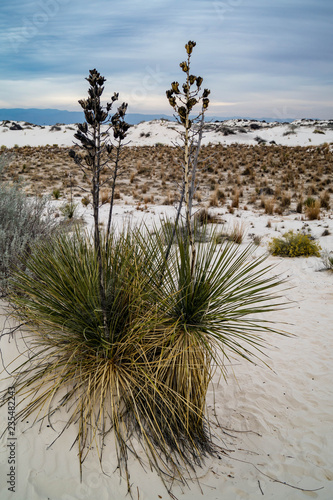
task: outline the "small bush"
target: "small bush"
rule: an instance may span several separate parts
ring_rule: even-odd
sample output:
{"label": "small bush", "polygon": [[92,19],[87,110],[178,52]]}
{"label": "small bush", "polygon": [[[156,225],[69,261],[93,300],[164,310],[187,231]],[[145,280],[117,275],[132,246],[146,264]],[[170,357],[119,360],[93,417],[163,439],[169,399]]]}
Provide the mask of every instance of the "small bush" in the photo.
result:
{"label": "small bush", "polygon": [[265,212],[266,214],[271,215],[274,213],[275,204],[274,199],[267,199],[269,200],[265,200],[264,204]]}
{"label": "small bush", "polygon": [[333,272],[333,252],[329,252],[327,251],[323,253],[321,257],[322,257],[322,261],[326,269]]}
{"label": "small bush", "polygon": [[253,242],[256,246],[260,246],[262,238],[262,236],[257,235],[253,235]]}
{"label": "small bush", "polygon": [[60,198],[61,194],[60,189],[56,188],[54,190],[53,188],[52,194],[53,198],[57,200]]}
{"label": "small bush", "polygon": [[325,132],[324,131],[319,129],[316,129],[312,132],[315,134],[323,134],[324,136]]}
{"label": "small bush", "polygon": [[81,201],[82,205],[87,206],[90,204],[90,199],[86,196],[82,198]]}
{"label": "small bush", "polygon": [[77,205],[73,203],[65,203],[60,209],[60,210],[62,214],[65,219],[73,219],[76,211]]}
{"label": "small bush", "polygon": [[328,191],[327,190],[321,195],[320,200],[320,204],[321,208],[323,208],[327,210],[329,210],[330,206],[330,195]]}
{"label": "small bush", "polygon": [[28,198],[18,187],[14,187],[4,184],[0,184],[0,291],[2,295],[6,294],[8,279],[14,267],[19,266],[24,269],[24,260],[20,259],[23,254],[29,254],[34,244],[44,238],[47,238],[54,230],[56,226],[55,219],[51,215],[46,213],[46,204],[47,200],[44,198]]}
{"label": "small bush", "polygon": [[315,242],[310,239],[309,236],[302,233],[294,233],[293,231],[289,231],[281,237],[277,237],[272,240],[269,245],[269,249],[273,256],[279,256],[294,257],[303,256],[320,256],[320,246]]}
{"label": "small bush", "polygon": [[304,202],[305,207],[310,207],[314,206],[316,201],[313,197],[309,196],[308,196]]}
{"label": "small bush", "polygon": [[318,200],[316,200],[314,204],[307,206],[306,210],[306,214],[309,220],[315,220],[320,219],[320,206],[321,208],[320,201]]}

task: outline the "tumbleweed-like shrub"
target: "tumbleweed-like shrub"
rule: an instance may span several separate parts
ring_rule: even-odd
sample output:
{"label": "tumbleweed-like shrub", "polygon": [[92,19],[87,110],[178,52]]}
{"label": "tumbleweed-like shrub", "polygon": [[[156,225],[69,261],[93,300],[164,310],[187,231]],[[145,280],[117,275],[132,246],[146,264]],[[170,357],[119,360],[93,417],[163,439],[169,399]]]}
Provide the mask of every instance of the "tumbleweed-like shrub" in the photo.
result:
{"label": "tumbleweed-like shrub", "polygon": [[310,239],[309,236],[302,233],[295,233],[292,231],[288,231],[281,237],[273,238],[269,245],[269,249],[273,256],[279,256],[294,257],[305,256],[303,257],[312,256],[320,257],[320,245],[314,241]]}
{"label": "tumbleweed-like shrub", "polygon": [[29,197],[17,186],[0,182],[0,294],[5,296],[9,277],[13,267],[19,265],[24,268],[24,260],[20,259],[23,255],[29,253],[35,244],[45,238],[48,238],[59,224],[53,216],[49,213],[46,198],[33,197]]}

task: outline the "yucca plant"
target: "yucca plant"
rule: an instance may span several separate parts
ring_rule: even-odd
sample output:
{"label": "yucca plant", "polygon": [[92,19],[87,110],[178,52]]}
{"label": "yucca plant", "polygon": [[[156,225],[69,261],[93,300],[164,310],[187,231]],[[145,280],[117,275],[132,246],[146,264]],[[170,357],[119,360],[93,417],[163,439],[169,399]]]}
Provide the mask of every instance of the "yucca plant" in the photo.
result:
{"label": "yucca plant", "polygon": [[[176,449],[175,438],[187,446],[179,453],[185,464],[190,456],[190,464],[201,463],[206,454],[214,454],[216,450],[209,431],[206,408],[206,397],[208,385],[218,367],[226,377],[226,362],[230,357],[241,356],[251,362],[264,356],[263,348],[270,339],[268,335],[274,333],[284,333],[275,329],[268,321],[256,319],[256,315],[283,307],[285,301],[273,290],[284,282],[274,274],[272,266],[264,264],[267,255],[253,257],[257,245],[252,244],[241,250],[234,241],[226,241],[220,246],[215,229],[193,227],[193,236],[198,242],[194,269],[186,238],[186,227],[178,226],[172,250],[162,268],[164,280],[150,281],[150,286],[155,289],[155,296],[158,303],[158,314],[163,320],[163,327],[154,356],[153,371],[156,383],[164,394],[170,395],[162,401],[162,407],[172,394],[172,413],[167,407],[162,409],[167,416],[173,432],[168,438],[170,449]],[[165,243],[173,237],[174,229],[171,224],[165,224],[150,241],[146,236],[143,242],[151,248],[155,245],[160,246],[160,255],[164,253]],[[182,420],[182,425],[178,424],[177,418]],[[154,279],[158,278],[158,273],[154,273]],[[162,434],[168,435],[168,428]]]}
{"label": "yucca plant", "polygon": [[127,465],[129,449],[140,459],[133,436],[139,439],[151,465],[161,476],[168,488],[167,477],[177,478],[186,483],[185,477],[194,473],[196,465],[201,464],[206,455],[217,453],[210,432],[206,409],[207,387],[218,365],[225,372],[225,359],[238,354],[250,360],[261,355],[266,333],[276,332],[269,323],[253,320],[254,314],[272,310],[273,288],[281,282],[278,278],[266,274],[270,266],[263,267],[264,256],[250,261],[255,245],[242,250],[233,241],[218,245],[213,230],[204,229],[204,243],[198,243],[196,265],[192,273],[190,255],[180,227],[167,262],[165,259],[165,245],[174,230],[168,225],[152,234],[145,230],[125,231],[119,235],[111,233],[107,253],[103,255],[109,330],[108,341],[105,337],[99,290],[98,255],[90,238],[77,232],[73,236],[61,235],[53,241],[37,247],[27,262],[27,269],[16,273],[12,281],[10,297],[16,319],[25,324],[24,333],[30,355],[17,370],[15,385],[22,407],[17,418],[51,419],[58,409],[64,408],[69,412],[65,427],[77,425],[77,440],[81,467],[93,443],[97,443],[101,461],[104,440],[110,429],[114,431],[120,471],[124,472],[130,485]]}
{"label": "yucca plant", "polygon": [[[106,103],[105,108],[101,102],[101,97],[104,91],[104,84],[106,80],[96,69],[89,70],[89,76],[85,79],[89,82],[88,99],[78,100],[84,112],[86,122],[78,125],[78,129],[74,136],[80,143],[79,147],[84,154],[79,154],[74,150],[70,150],[69,154],[85,174],[89,174],[91,185],[92,202],[94,222],[94,243],[99,263],[99,293],[101,300],[101,308],[104,319],[104,335],[108,340],[107,305],[106,300],[105,280],[102,262],[101,232],[99,227],[100,191],[105,181],[102,181],[102,174],[108,175],[108,180],[112,179],[112,189],[107,230],[107,237],[105,241],[106,253],[109,242],[109,235],[111,227],[115,185],[118,173],[120,149],[129,127],[124,118],[128,106],[124,102],[110,120],[109,114],[113,104],[118,98],[119,93],[114,93],[111,102]],[[114,147],[110,140],[108,131],[112,128],[114,137],[117,142],[115,159],[111,161]],[[103,134],[101,126],[107,124],[110,129]],[[113,173],[109,163],[114,163]]]}
{"label": "yucca plant", "polygon": [[[177,227],[183,203],[184,201],[185,209],[185,220],[186,230],[189,247],[191,251],[193,266],[195,258],[195,250],[191,225],[193,198],[197,188],[196,181],[197,168],[203,130],[205,113],[208,108],[210,90],[204,89],[201,93],[201,88],[203,81],[203,77],[191,74],[191,58],[196,42],[190,40],[185,46],[187,56],[187,60],[180,63],[180,67],[186,76],[185,80],[180,90],[178,81],[171,82],[171,89],[166,91],[166,95],[170,104],[175,112],[175,119],[183,126],[183,130],[180,134],[180,138],[182,142],[183,160],[183,177],[180,201],[177,213],[175,228]],[[196,113],[194,108],[199,104],[201,107],[200,111]],[[167,248],[166,256],[171,248]]]}
{"label": "yucca plant", "polygon": [[109,236],[108,254],[103,253],[103,265],[107,303],[108,339],[105,338],[104,322],[99,291],[99,259],[93,243],[90,238],[77,232],[74,236],[62,236],[37,248],[28,260],[26,272],[17,272],[12,281],[10,298],[15,318],[25,325],[24,332],[25,339],[29,341],[29,359],[18,368],[15,382],[16,394],[21,396],[22,410],[17,413],[17,418],[25,418],[33,414],[36,422],[39,418],[51,418],[56,410],[66,406],[69,414],[65,429],[73,423],[78,423],[77,439],[81,466],[94,441],[99,441],[99,450],[101,455],[105,436],[113,427],[116,440],[120,468],[127,470],[128,441],[135,429],[151,461],[157,464],[160,451],[168,456],[168,444],[160,427],[166,428],[171,436],[174,432],[162,410],[166,408],[172,413],[171,401],[175,398],[169,389],[156,384],[155,367],[158,362],[154,355],[158,346],[157,339],[164,335],[163,321],[157,316],[156,299],[149,285],[155,272],[156,259],[152,252],[144,250],[137,240],[135,232],[125,232],[115,237],[113,233]]}
{"label": "yucca plant", "polygon": [[[114,433],[120,471],[125,471],[130,491],[129,471],[127,467],[129,450],[140,460],[133,437],[137,439],[148,457],[149,464],[159,473],[164,481],[178,479],[184,483],[207,454],[214,454],[216,450],[210,431],[206,408],[207,389],[216,368],[220,367],[225,376],[225,359],[237,354],[249,360],[262,356],[267,333],[278,333],[269,322],[256,320],[254,316],[283,305],[283,301],[272,292],[282,281],[271,274],[271,266],[264,265],[264,257],[252,257],[255,245],[241,249],[233,242],[218,243],[217,235],[205,227],[198,230],[191,220],[191,197],[194,191],[195,171],[185,173],[182,194],[185,198],[186,215],[184,224],[165,225],[151,233],[145,227],[134,230],[126,229],[116,236],[109,219],[106,234],[99,228],[99,192],[104,165],[103,153],[111,153],[111,144],[101,143],[100,127],[111,108],[110,102],[105,111],[99,103],[105,79],[94,69],[88,79],[91,86],[88,100],[82,102],[87,122],[79,127],[76,137],[81,142],[85,155],[83,159],[74,150],[71,155],[77,163],[91,173],[93,206],[95,221],[94,238],[76,231],[72,236],[61,235],[35,248],[26,264],[26,271],[18,270],[11,281],[10,300],[14,317],[23,324],[29,357],[17,370],[14,384],[22,406],[16,417],[51,418],[55,411],[64,407],[69,413],[65,428],[76,423],[80,466],[95,442],[101,459],[104,441],[111,428]],[[190,113],[197,100],[202,102],[201,120],[208,105],[207,90],[199,97],[202,78],[191,75],[189,71],[190,56],[195,43],[190,41],[186,46],[188,61],[181,64],[187,79],[183,87],[186,110],[176,103],[181,98],[177,82],[172,83],[172,92],[169,96],[185,127],[185,145],[191,131]],[[113,121],[113,130],[122,139],[127,129],[123,121],[125,109],[119,110]],[[185,165],[196,164],[200,138],[196,150],[185,150]],[[195,83],[194,96],[189,90]]]}

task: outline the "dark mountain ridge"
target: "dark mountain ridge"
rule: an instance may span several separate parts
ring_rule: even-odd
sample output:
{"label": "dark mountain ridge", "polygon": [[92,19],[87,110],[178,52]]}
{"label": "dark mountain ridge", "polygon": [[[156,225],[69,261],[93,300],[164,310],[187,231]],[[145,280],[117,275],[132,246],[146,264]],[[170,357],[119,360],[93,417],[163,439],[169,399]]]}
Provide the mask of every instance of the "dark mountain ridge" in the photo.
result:
{"label": "dark mountain ridge", "polygon": [[[67,125],[84,121],[84,113],[80,111],[72,111],[53,109],[46,109],[32,108],[28,109],[22,108],[2,108],[0,111],[0,122],[4,120],[19,121],[27,122],[38,125],[54,125],[59,123]],[[175,117],[162,114],[151,114],[129,113],[126,116],[127,123],[134,125],[144,121],[149,121],[157,119],[166,119],[174,121]],[[230,119],[238,119],[242,118],[247,119],[270,122],[274,121],[281,122],[290,122],[294,119],[287,118],[281,119],[266,117],[257,118],[251,117],[242,117],[238,116],[220,117],[206,115],[206,121],[222,121]]]}

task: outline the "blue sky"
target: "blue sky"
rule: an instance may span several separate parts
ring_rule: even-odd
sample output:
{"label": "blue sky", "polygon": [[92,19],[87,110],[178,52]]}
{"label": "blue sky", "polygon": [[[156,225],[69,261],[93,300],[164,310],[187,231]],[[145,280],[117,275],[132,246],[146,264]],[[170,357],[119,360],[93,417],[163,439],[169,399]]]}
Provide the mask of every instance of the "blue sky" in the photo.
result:
{"label": "blue sky", "polygon": [[178,65],[185,57],[184,45],[189,39],[198,42],[192,57],[192,73],[204,77],[204,86],[211,90],[210,114],[218,116],[248,116],[282,118],[333,118],[333,0],[117,0],[11,0],[0,4],[0,108],[31,107],[80,110],[77,100],[86,96],[87,84],[85,79],[90,69],[97,68],[107,79],[104,97],[108,100],[115,90],[120,93],[120,99],[129,102],[129,112],[172,114],[164,92],[174,80],[183,81],[183,74]]}

